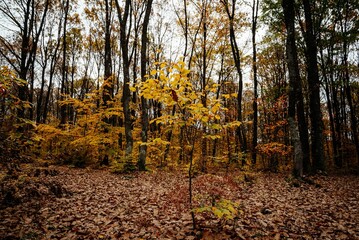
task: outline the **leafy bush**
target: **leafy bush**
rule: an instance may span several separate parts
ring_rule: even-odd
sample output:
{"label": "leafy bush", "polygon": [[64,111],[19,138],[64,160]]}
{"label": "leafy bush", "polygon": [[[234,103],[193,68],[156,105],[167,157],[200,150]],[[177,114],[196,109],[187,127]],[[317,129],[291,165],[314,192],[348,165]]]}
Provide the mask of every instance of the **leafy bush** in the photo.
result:
{"label": "leafy bush", "polygon": [[213,214],[216,218],[228,220],[230,219],[232,220],[237,217],[239,213],[238,208],[239,208],[239,204],[235,202],[225,199],[221,199],[218,201],[214,201],[212,205],[213,206],[203,206],[192,210],[196,213],[199,213],[208,212]]}
{"label": "leafy bush", "polygon": [[106,109],[100,108],[95,111],[93,107],[95,99],[86,99],[82,100],[70,99],[62,103],[71,105],[76,113],[77,119],[75,123],[60,126],[56,126],[45,124],[38,125],[37,132],[38,136],[42,139],[41,143],[42,155],[45,158],[52,159],[55,163],[62,164],[69,164],[78,167],[84,167],[90,165],[100,165],[104,163],[104,158],[108,162],[114,159],[116,155],[120,152],[120,147],[118,144],[118,137],[123,129],[111,125],[105,121],[118,113],[120,109],[111,108]]}

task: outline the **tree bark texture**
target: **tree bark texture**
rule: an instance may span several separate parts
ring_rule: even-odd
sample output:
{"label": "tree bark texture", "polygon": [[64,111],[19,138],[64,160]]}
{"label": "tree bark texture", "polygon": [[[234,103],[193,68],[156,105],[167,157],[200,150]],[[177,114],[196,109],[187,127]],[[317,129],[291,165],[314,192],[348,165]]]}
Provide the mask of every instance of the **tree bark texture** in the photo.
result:
{"label": "tree bark texture", "polygon": [[124,9],[121,9],[120,5],[118,0],[116,0],[116,4],[120,26],[120,43],[122,55],[123,73],[123,82],[124,80],[123,89],[123,94],[122,98],[124,117],[125,136],[126,142],[125,152],[125,156],[127,160],[132,161],[133,143],[132,128],[132,124],[130,104],[131,99],[130,84],[130,65],[128,45],[129,45],[129,40],[127,32],[127,23],[129,20],[129,13],[131,2],[131,0],[126,0]]}
{"label": "tree bark texture", "polygon": [[294,0],[283,0],[282,5],[284,13],[285,23],[287,31],[286,42],[286,47],[287,63],[289,74],[289,98],[288,119],[290,131],[290,136],[294,150],[294,156],[293,173],[295,177],[302,177],[303,173],[303,156],[301,142],[299,136],[298,123],[296,119],[296,109],[298,108],[299,96],[298,91],[300,84],[300,76],[298,62],[298,57],[295,38],[294,15]]}
{"label": "tree bark texture", "polygon": [[321,109],[320,98],[320,85],[317,62],[317,45],[313,25],[312,8],[310,0],[303,0],[304,9],[306,26],[305,38],[306,48],[307,72],[307,77],[309,93],[310,121],[311,119],[311,153],[313,168],[314,172],[321,171],[325,170],[324,154],[323,145],[323,126]]}
{"label": "tree bark texture", "polygon": [[[142,29],[141,50],[141,77],[142,81],[145,81],[145,77],[146,73],[148,59],[147,56],[148,34],[148,28],[152,5],[153,0],[148,0],[147,3]],[[147,143],[148,135],[149,122],[148,113],[148,107],[147,100],[141,95],[141,121],[142,125],[141,134],[141,139],[142,143]],[[147,149],[147,145],[143,144],[139,146],[139,154],[138,167],[140,171],[146,170],[146,161]]]}

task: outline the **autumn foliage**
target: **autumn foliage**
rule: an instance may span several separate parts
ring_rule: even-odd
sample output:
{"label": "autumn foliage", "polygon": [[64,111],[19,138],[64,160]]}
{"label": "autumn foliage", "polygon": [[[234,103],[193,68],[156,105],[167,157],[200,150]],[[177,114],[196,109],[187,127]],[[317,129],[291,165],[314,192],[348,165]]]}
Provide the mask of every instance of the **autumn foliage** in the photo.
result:
{"label": "autumn foliage", "polygon": [[[353,0],[331,1],[258,1],[247,2],[235,1],[180,0],[168,1],[142,0],[85,0],[79,1],[61,0],[1,0],[0,5],[0,150],[0,213],[12,220],[0,219],[7,229],[20,230],[20,238],[28,239],[58,237],[78,239],[79,235],[95,239],[138,238],[220,239],[225,238],[244,239],[260,237],[274,239],[307,237],[322,238],[354,238],[359,235],[354,226],[359,222],[355,213],[356,195],[351,196],[349,187],[342,193],[339,184],[345,184],[345,178],[325,178],[332,174],[358,174],[359,165],[358,96],[358,2]],[[328,203],[329,210],[323,209],[315,196],[317,189],[324,201],[329,201],[329,194],[338,202],[337,191],[345,195],[345,204]],[[20,214],[25,206],[35,209],[22,218],[11,217],[11,209]],[[120,230],[117,221],[128,221],[128,215],[136,219]],[[61,204],[78,213],[67,217]],[[37,227],[33,235],[19,225]],[[97,210],[95,220],[89,220],[92,208]],[[307,226],[311,216],[316,220],[316,226]],[[351,186],[356,187],[355,178],[348,177]],[[109,204],[126,206],[114,210]],[[85,227],[80,225],[80,219],[87,219]],[[46,203],[48,208],[39,207],[38,203]],[[336,216],[335,208],[340,209],[341,216]],[[317,212],[323,213],[319,219],[313,214]],[[77,201],[82,208],[74,210]],[[42,217],[36,223],[33,216]],[[174,233],[183,227],[184,233]],[[45,201],[48,196],[55,204]],[[251,192],[251,185],[259,192]],[[351,213],[345,214],[343,205]],[[121,201],[122,192],[126,202]],[[268,198],[271,205],[265,204]]]}

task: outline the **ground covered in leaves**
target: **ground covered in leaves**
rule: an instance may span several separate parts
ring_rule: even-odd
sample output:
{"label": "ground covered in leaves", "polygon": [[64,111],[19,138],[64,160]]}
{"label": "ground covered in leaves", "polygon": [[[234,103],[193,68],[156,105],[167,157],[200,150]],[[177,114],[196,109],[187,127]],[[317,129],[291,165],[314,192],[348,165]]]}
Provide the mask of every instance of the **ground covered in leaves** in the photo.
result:
{"label": "ground covered in leaves", "polygon": [[[322,176],[299,182],[282,175],[270,174],[246,174],[239,172],[228,174],[211,174],[197,175],[193,181],[193,194],[196,224],[194,231],[188,200],[188,178],[184,172],[152,172],[114,175],[105,170],[79,169],[65,167],[51,166],[50,167],[32,168],[21,167],[17,173],[9,176],[2,172],[0,182],[0,239],[359,239],[359,176]],[[224,202],[229,204],[220,206]]]}

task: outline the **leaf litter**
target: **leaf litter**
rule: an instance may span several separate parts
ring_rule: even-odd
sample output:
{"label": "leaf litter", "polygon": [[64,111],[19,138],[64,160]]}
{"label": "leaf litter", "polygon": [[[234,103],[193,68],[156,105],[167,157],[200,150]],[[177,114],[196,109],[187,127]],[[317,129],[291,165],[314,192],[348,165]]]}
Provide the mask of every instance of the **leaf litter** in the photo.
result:
{"label": "leaf litter", "polygon": [[[1,182],[0,209],[0,239],[359,239],[359,185],[358,176],[317,176],[308,183],[304,181],[297,185],[283,175],[277,174],[257,174],[249,181],[244,181],[240,172],[228,174],[203,174],[194,178],[194,207],[212,206],[223,199],[238,203],[238,214],[232,219],[219,218],[210,212],[196,213],[197,230],[193,231],[188,199],[188,177],[182,172],[169,172],[161,171],[153,173],[148,172],[119,175],[112,174],[105,170],[76,169],[66,167],[52,166],[48,168],[57,174],[43,174],[34,176],[30,174],[15,186],[11,186],[5,181]],[[6,203],[5,189],[12,189],[14,204]]]}

